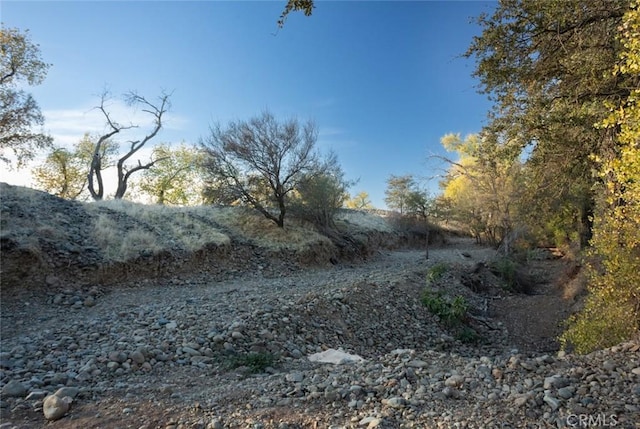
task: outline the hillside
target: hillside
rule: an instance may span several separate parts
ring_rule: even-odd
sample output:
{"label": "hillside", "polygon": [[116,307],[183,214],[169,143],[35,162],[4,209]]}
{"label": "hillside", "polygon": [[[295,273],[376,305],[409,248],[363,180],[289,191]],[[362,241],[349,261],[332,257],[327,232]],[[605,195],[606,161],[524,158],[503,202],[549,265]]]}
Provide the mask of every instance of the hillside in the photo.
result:
{"label": "hillside", "polygon": [[337,218],[338,228],[345,233],[333,242],[310,225],[291,218],[284,229],[279,228],[259,214],[241,207],[206,206],[183,208],[144,205],[123,201],[84,203],[64,200],[36,190],[0,183],[0,234],[2,277],[2,289],[50,285],[62,282],[111,284],[125,280],[160,277],[181,272],[204,271],[219,275],[239,270],[248,271],[266,270],[272,272],[367,258],[379,249],[390,249],[408,245],[415,239],[409,233],[397,231],[383,218],[363,212],[343,210]]}

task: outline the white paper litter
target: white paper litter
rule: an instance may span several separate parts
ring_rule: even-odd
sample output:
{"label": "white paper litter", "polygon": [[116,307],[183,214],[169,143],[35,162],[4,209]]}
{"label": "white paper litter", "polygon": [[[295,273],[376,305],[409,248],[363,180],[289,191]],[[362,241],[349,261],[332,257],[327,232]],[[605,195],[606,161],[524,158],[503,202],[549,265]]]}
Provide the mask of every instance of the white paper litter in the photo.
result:
{"label": "white paper litter", "polygon": [[363,358],[357,355],[350,354],[340,350],[328,349],[328,350],[318,353],[313,354],[308,356],[309,361],[336,364],[336,365],[348,363],[356,363],[365,361]]}

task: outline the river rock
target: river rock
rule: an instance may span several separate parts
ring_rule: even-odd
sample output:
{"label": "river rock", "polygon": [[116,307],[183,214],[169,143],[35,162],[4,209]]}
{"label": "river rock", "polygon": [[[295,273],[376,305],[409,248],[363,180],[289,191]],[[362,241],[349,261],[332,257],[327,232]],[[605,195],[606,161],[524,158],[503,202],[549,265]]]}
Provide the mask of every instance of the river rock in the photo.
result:
{"label": "river rock", "polygon": [[68,397],[62,398],[56,395],[50,395],[45,398],[43,405],[43,411],[44,417],[48,420],[53,421],[58,420],[64,416],[68,412],[72,398]]}
{"label": "river rock", "polygon": [[23,397],[26,395],[27,391],[26,387],[21,383],[15,380],[10,380],[2,389],[2,396],[11,397]]}

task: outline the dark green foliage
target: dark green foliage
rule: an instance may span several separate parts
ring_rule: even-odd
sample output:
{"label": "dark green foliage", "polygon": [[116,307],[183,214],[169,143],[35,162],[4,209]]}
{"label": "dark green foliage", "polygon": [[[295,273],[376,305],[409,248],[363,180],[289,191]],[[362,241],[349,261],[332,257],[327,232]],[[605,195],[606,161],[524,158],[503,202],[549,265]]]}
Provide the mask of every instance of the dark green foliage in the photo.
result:
{"label": "dark green foliage", "polygon": [[458,326],[465,320],[468,308],[468,304],[462,296],[457,296],[452,300],[440,291],[436,292],[426,290],[422,298],[422,302],[432,314],[438,316],[447,326]]}
{"label": "dark green foliage", "polygon": [[459,341],[466,344],[477,344],[486,341],[477,331],[470,327],[465,325],[460,328],[455,334],[454,337]]}
{"label": "dark green foliage", "polygon": [[286,6],[277,22],[278,27],[282,28],[289,14],[293,11],[302,11],[305,16],[311,16],[312,12],[315,7],[314,0],[288,0]]}
{"label": "dark green foliage", "polygon": [[443,263],[438,263],[430,268],[427,273],[426,278],[428,285],[432,284],[442,278],[445,273],[447,272],[448,268],[447,264]]}
{"label": "dark green foliage", "polygon": [[503,257],[495,260],[492,262],[490,267],[492,272],[504,281],[505,288],[512,291],[517,289],[516,274],[517,265],[515,261],[507,257]]}
{"label": "dark green foliage", "polygon": [[275,361],[274,355],[269,353],[253,353],[241,354],[235,354],[230,356],[227,362],[227,366],[233,369],[243,367],[248,368],[250,373],[260,373],[265,371],[265,369],[273,365]]}

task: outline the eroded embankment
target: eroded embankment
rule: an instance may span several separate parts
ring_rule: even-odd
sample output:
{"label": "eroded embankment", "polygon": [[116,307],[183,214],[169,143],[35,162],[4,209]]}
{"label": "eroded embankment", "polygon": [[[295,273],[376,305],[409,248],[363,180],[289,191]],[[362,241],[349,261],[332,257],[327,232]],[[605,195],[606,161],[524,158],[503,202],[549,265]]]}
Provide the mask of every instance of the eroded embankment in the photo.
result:
{"label": "eroded embankment", "polygon": [[362,212],[344,211],[339,214],[334,234],[321,234],[309,224],[294,220],[282,230],[256,213],[240,207],[208,207],[176,208],[136,204],[124,201],[85,203],[64,200],[33,189],[0,184],[2,197],[0,242],[1,248],[2,290],[6,292],[22,288],[52,287],[59,285],[113,284],[127,280],[163,277],[200,270],[220,279],[240,271],[264,271],[273,273],[368,258],[379,250],[423,245],[425,236],[396,230],[382,217]]}

